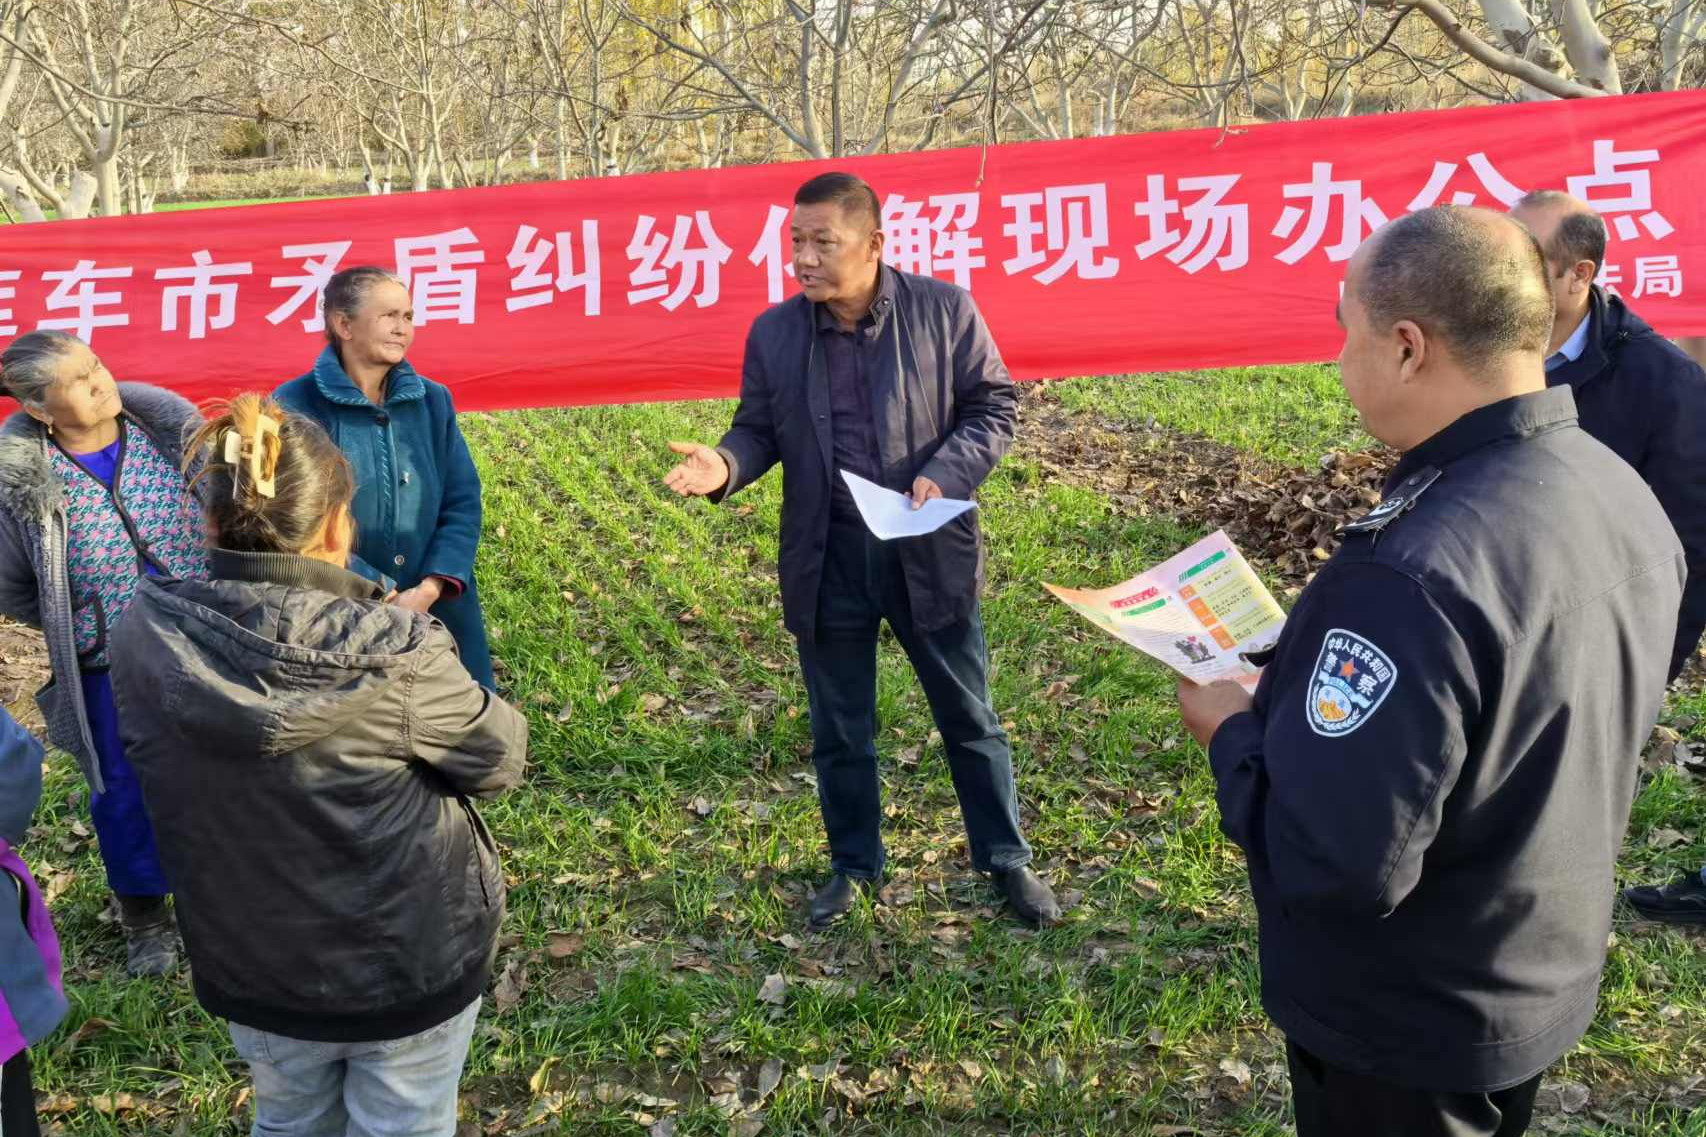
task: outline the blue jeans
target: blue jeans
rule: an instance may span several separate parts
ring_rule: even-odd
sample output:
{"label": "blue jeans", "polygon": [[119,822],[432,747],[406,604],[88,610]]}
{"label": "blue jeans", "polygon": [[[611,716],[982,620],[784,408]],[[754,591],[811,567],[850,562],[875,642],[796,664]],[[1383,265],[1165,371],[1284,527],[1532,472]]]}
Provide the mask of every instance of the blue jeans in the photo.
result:
{"label": "blue jeans", "polygon": [[904,576],[894,545],[878,540],[863,527],[836,522],[831,525],[819,601],[816,640],[798,642],[809,703],[819,798],[831,853],[831,871],[858,879],[877,880],[884,866],[884,852],[880,833],[881,799],[876,748],[876,652],[880,623],[885,619],[914,667],[941,735],[966,830],[974,868],[985,873],[1029,864],[1032,853],[1021,832],[1009,742],[990,701],[987,682],[988,655],[979,613],[946,629],[925,633],[914,628]]}
{"label": "blue jeans", "polygon": [[255,1118],[250,1137],[453,1137],[457,1126],[458,1085],[481,1002],[478,998],[458,1015],[425,1031],[401,1039],[356,1043],[304,1041],[229,1023],[230,1034],[238,1054],[250,1065],[254,1086]]}

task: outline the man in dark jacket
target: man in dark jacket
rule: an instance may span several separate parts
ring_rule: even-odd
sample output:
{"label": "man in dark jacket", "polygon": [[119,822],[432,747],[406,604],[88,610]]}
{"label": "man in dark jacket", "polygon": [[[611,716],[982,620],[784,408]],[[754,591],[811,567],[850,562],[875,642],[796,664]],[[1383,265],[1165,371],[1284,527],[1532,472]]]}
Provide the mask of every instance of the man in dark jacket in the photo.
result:
{"label": "man in dark jacket", "polygon": [[[1608,234],[1604,222],[1588,204],[1559,191],[1529,192],[1512,210],[1512,216],[1535,234],[1547,256],[1556,315],[1546,364],[1548,385],[1568,385],[1575,393],[1581,426],[1634,467],[1655,493],[1681,539],[1689,567],[1676,636],[1669,655],[1669,678],[1674,680],[1697,649],[1706,623],[1706,372],[1682,350],[1655,332],[1619,298],[1593,283],[1604,261]],[[1624,893],[1632,906],[1648,917],[1671,922],[1706,924],[1706,872],[1706,868],[1662,886],[1631,888]]]}
{"label": "man in dark jacket", "polygon": [[1340,312],[1346,331],[1341,377],[1370,434],[1403,452],[1380,506],[1347,529],[1344,545],[1300,597],[1252,698],[1234,683],[1180,687],[1185,723],[1209,751],[1224,831],[1245,850],[1260,924],[1263,1005],[1287,1037],[1299,1137],[1356,1134],[1512,1137],[1525,1131],[1543,1070],[1577,1043],[1592,1018],[1611,920],[1613,867],[1626,829],[1638,765],[1631,759],[1659,713],[1685,572],[1684,554],[1657,500],[1628,465],[1578,426],[1572,389],[1546,386],[1543,359],[1552,317],[1541,250],[1516,223],[1486,211],[1441,207],[1405,216],[1375,234],[1351,262]]}
{"label": "man in dark jacket", "polygon": [[810,707],[819,795],[831,851],[832,878],[813,896],[812,923],[822,926],[842,917],[854,900],[854,882],[877,880],[883,868],[875,714],[876,646],[880,622],[886,620],[914,665],[944,742],[976,870],[992,874],[1020,916],[1042,924],[1059,918],[1049,887],[1028,868],[1032,853],[1020,830],[1009,743],[987,693],[988,656],[977,603],[984,558],[975,510],[927,535],[884,543],[867,530],[841,474],[845,471],[911,496],[915,507],[932,497],[969,498],[1003,455],[1013,436],[1016,407],[1012,382],[975,305],[964,290],[882,265],[883,231],[875,192],[851,174],[824,174],[800,187],[792,220],[793,264],[802,293],[757,317],[746,343],[739,407],[718,447],[671,442],[684,459],[664,480],[677,493],[725,499],[781,462],[784,472],[779,569],[785,624],[797,639]]}

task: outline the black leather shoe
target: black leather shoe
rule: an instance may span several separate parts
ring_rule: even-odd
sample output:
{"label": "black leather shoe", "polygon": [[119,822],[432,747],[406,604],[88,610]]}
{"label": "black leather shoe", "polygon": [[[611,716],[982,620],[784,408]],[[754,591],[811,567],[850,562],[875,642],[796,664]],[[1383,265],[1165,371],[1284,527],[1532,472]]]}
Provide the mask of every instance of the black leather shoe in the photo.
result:
{"label": "black leather shoe", "polygon": [[1675,924],[1706,925],[1706,885],[1696,871],[1677,877],[1667,884],[1660,886],[1639,886],[1626,889],[1623,894],[1626,901],[1645,919]]}
{"label": "black leather shoe", "polygon": [[842,918],[853,906],[856,894],[854,881],[848,876],[837,873],[817,889],[812,898],[810,908],[810,922],[813,927],[828,927]]}
{"label": "black leather shoe", "polygon": [[1020,866],[1010,870],[998,871],[992,874],[996,885],[1005,895],[1017,915],[1025,921],[1038,926],[1049,926],[1059,922],[1062,913],[1052,889],[1027,866]]}

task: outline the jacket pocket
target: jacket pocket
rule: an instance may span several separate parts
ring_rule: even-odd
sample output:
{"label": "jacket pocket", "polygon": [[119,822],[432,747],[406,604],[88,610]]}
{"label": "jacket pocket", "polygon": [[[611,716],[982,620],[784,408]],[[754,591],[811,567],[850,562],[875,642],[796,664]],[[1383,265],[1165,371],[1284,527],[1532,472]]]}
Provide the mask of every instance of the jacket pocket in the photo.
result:
{"label": "jacket pocket", "polygon": [[71,697],[71,692],[61,685],[56,677],[50,677],[46,683],[35,692],[34,700],[44,719],[49,742],[56,747],[71,754],[78,754],[84,748],[81,733],[77,728],[77,720],[67,700]]}
{"label": "jacket pocket", "polygon": [[[79,603],[74,602],[72,617],[74,642],[81,664],[98,659],[105,653],[107,638],[107,619],[102,598],[97,592]],[[82,646],[87,642],[89,646]]]}

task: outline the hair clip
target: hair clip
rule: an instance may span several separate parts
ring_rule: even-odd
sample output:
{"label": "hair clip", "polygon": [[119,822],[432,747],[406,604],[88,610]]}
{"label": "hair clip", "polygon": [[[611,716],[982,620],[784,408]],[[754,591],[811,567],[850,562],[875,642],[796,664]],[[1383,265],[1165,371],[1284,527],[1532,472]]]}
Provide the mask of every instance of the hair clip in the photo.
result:
{"label": "hair clip", "polygon": [[276,471],[281,452],[280,423],[263,413],[257,415],[255,438],[244,438],[235,428],[228,430],[225,437],[223,457],[225,462],[233,468],[233,491],[237,489],[239,472],[245,473],[253,482],[257,493],[270,499],[276,496]]}

